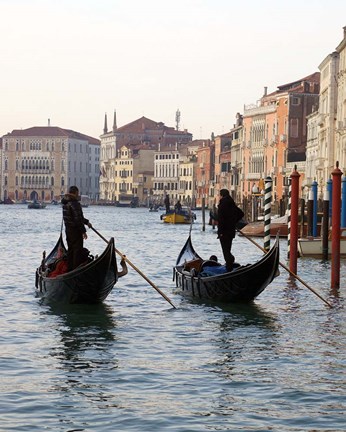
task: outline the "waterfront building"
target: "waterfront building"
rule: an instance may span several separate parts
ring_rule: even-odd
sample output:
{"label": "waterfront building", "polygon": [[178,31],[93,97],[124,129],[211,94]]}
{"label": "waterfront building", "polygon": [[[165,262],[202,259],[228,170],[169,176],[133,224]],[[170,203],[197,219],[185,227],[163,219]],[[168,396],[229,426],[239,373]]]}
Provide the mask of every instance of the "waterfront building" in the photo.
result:
{"label": "waterfront building", "polygon": [[21,130],[15,130],[2,137],[3,141],[2,158],[3,162],[1,194],[2,199],[10,198],[15,201],[39,199],[43,201],[60,200],[60,196],[65,193],[71,184],[77,185],[81,194],[87,195],[92,199],[97,200],[99,187],[99,152],[100,144],[99,140],[75,131],[53,126],[33,127]]}
{"label": "waterfront building", "polygon": [[240,183],[242,172],[243,160],[242,162],[243,140],[243,116],[239,113],[236,114],[236,122],[230,132],[215,137],[214,141],[215,145],[215,197],[218,197],[221,189],[225,188],[229,190],[231,195],[236,202],[242,202],[242,193]]}
{"label": "waterfront building", "polygon": [[179,151],[178,144],[173,145],[163,146],[159,145],[157,150],[154,155],[154,168],[153,189],[152,202],[163,204],[164,197],[168,193],[172,205],[179,199]]}
{"label": "waterfront building", "polygon": [[186,146],[181,147],[179,155],[179,175],[178,198],[183,205],[194,208],[196,205],[196,172],[198,163],[197,158],[197,153],[198,149],[202,144],[203,140],[194,140]]}
{"label": "waterfront building", "polygon": [[197,185],[196,192],[196,207],[202,207],[203,199],[206,207],[211,208],[214,206],[216,198],[215,193],[215,143],[209,139],[203,140],[197,151],[197,158],[196,181]]}
{"label": "waterfront building", "polygon": [[339,67],[336,75],[337,85],[337,102],[336,125],[336,144],[334,162],[333,167],[335,167],[335,162],[339,161],[341,169],[346,176],[346,25],[343,29],[343,39],[337,47],[336,50],[339,56]]}
{"label": "waterfront building", "polygon": [[316,72],[308,76],[290,83],[279,86],[276,92],[268,94],[266,89],[258,104],[244,107],[244,129],[243,162],[244,174],[242,178],[242,189],[244,196],[249,195],[256,190],[262,191],[264,185],[264,181],[267,176],[272,177],[272,186],[274,200],[282,198],[288,191],[288,185],[289,177],[296,164],[303,179],[305,171],[307,132],[306,118],[318,106],[320,73]]}
{"label": "waterfront building", "polygon": [[[138,154],[139,159],[146,154],[145,159],[149,154],[146,150],[157,151],[159,147],[163,148],[167,148],[171,151],[192,140],[192,135],[186,130],[180,131],[168,126],[161,122],[156,122],[145,117],[140,118],[119,128],[117,127],[116,112],[114,116],[112,131],[108,131],[107,122],[107,114],[105,118],[103,134],[101,136],[101,150],[100,169],[101,173],[100,182],[100,193],[101,199],[109,201],[119,200],[119,192],[118,185],[123,184],[123,179],[114,177],[115,174],[119,175],[119,170],[115,169],[116,165],[115,161],[119,156],[118,150],[125,146],[129,151],[140,145],[142,150]],[[144,170],[148,173],[140,178],[150,178],[151,174],[154,170],[154,158],[149,168],[146,161],[143,165],[148,167]],[[174,179],[168,180],[169,188],[178,183],[177,172]],[[153,186],[148,184],[143,190],[146,189],[149,196]],[[135,181],[140,190],[139,180]],[[134,190],[128,192],[134,194]]]}
{"label": "waterfront building", "polygon": [[337,161],[339,161],[339,167],[345,174],[346,166],[346,51],[346,26],[343,29],[343,39],[337,47],[334,52],[326,56],[319,66],[321,78],[319,105],[317,107],[315,112],[308,116],[308,138],[306,168],[306,178],[302,185],[306,191],[306,197],[313,181],[316,180],[319,186],[318,193],[318,197],[322,199],[326,184],[329,179]]}
{"label": "waterfront building", "polygon": [[321,75],[319,104],[316,104],[315,111],[311,115],[307,117],[307,126],[308,130],[306,156],[306,169],[305,178],[302,184],[307,195],[313,181],[317,181],[320,186],[319,194],[322,199],[323,194],[323,190],[335,163],[335,123],[337,108],[337,82],[335,78],[337,74],[339,59],[339,55],[336,51],[326,57],[319,66]]}

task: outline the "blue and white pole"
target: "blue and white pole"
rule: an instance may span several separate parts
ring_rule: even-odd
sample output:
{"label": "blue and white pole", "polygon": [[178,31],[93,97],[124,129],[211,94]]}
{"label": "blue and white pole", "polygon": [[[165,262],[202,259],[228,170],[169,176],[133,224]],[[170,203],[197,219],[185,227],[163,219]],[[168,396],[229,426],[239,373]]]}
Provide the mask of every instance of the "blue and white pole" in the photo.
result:
{"label": "blue and white pole", "polygon": [[265,180],[265,190],[264,211],[265,209],[264,218],[264,249],[269,252],[270,246],[270,239],[271,217],[271,212],[272,190],[272,178],[268,176]]}

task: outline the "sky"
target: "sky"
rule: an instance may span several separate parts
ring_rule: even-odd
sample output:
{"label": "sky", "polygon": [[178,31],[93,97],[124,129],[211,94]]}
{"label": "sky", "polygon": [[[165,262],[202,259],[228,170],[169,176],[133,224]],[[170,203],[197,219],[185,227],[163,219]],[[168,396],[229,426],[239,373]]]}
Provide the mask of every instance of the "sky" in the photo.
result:
{"label": "sky", "polygon": [[264,0],[0,0],[0,136],[17,129],[49,125],[70,129],[98,138],[102,134],[105,112],[108,118],[108,128],[112,127],[114,109],[117,114],[117,127],[122,126],[143,116],[175,128],[176,110],[180,111],[180,129],[186,129],[193,134],[193,139],[210,138],[212,132],[216,135],[228,132],[234,125],[237,112],[243,113],[245,105],[255,104],[263,95],[265,86],[271,93],[280,85],[294,81],[318,71],[318,67],[328,54],[332,53],[343,38],[343,28],[346,24],[346,0],[292,0],[288,1]]}

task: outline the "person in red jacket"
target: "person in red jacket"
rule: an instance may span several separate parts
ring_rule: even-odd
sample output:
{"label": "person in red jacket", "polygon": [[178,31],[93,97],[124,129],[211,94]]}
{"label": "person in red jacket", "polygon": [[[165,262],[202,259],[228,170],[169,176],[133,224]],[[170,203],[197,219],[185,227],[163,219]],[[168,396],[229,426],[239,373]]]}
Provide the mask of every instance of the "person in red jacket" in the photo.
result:
{"label": "person in red jacket", "polygon": [[220,189],[220,196],[221,196],[218,207],[218,238],[219,238],[223,254],[226,264],[226,269],[228,272],[232,271],[235,259],[232,253],[231,254],[232,243],[235,236],[237,222],[241,219],[244,215],[243,211],[236,205],[233,199],[230,195],[228,189]]}
{"label": "person in red jacket", "polygon": [[63,218],[65,226],[66,237],[68,248],[67,256],[68,268],[68,272],[78,267],[83,261],[83,240],[88,239],[85,226],[86,224],[90,229],[92,226],[88,219],[84,217],[81,205],[79,199],[79,190],[77,186],[71,186],[68,193],[62,198],[63,210]]}

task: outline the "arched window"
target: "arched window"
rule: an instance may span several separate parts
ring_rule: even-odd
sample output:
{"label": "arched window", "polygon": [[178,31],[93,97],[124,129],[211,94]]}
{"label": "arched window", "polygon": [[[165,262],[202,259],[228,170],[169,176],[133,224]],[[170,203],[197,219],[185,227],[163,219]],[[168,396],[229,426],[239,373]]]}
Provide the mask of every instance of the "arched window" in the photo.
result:
{"label": "arched window", "polygon": [[54,186],[54,178],[52,175],[51,180],[51,186]]}

